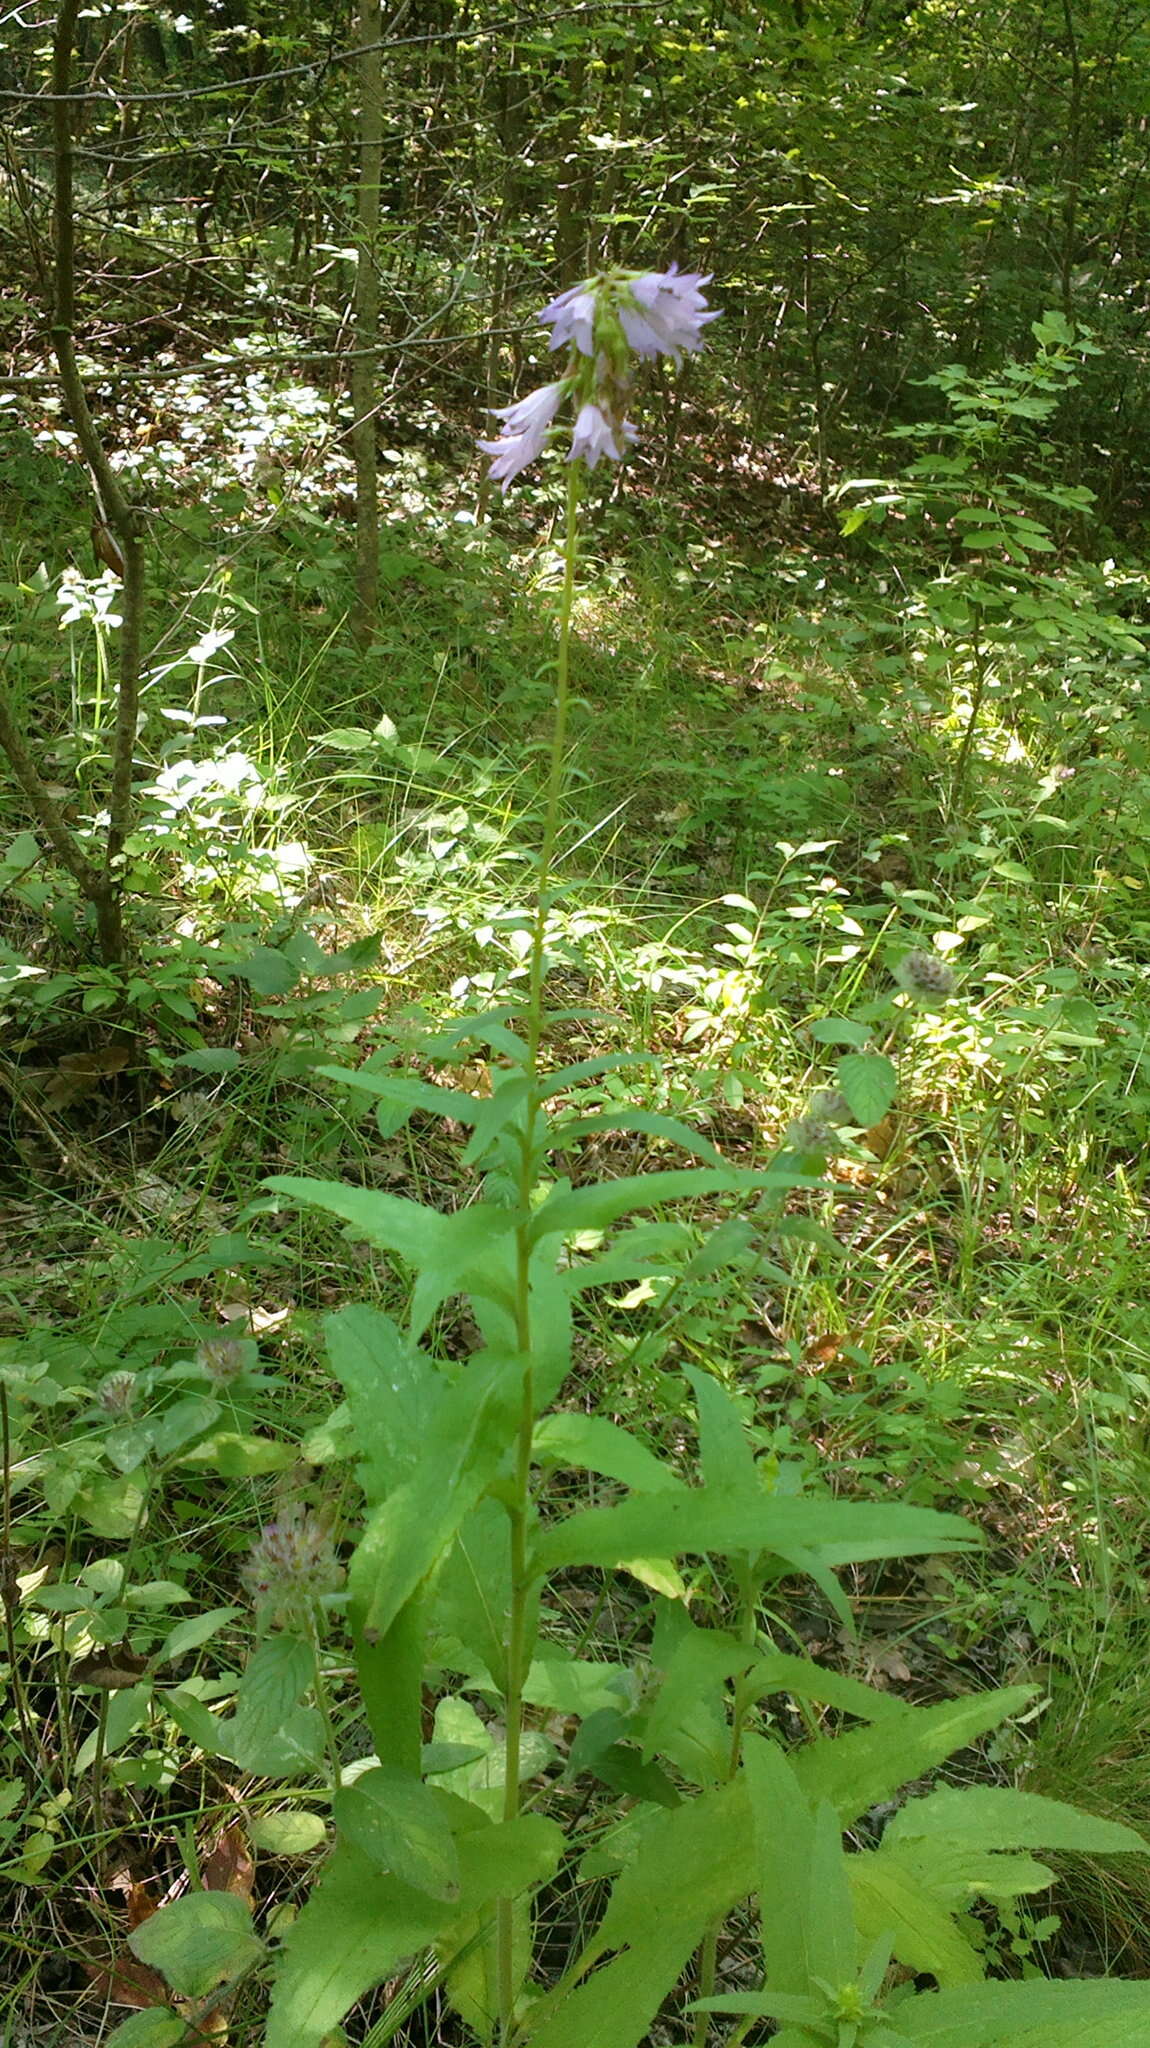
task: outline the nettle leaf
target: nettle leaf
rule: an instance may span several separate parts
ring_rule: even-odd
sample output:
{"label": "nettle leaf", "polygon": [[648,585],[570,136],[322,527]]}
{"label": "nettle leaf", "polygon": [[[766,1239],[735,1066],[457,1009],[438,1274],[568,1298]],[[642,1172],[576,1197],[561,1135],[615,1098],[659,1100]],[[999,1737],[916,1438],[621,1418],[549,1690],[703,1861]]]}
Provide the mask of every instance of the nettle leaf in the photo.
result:
{"label": "nettle leaf", "polygon": [[253,1965],[264,1954],[264,1945],[252,1929],[250,1906],[234,1893],[219,1891],[192,1892],[161,1908],[128,1934],[129,1946],[140,1961],[160,1972],[178,1995],[196,2000]]}
{"label": "nettle leaf", "polygon": [[811,1659],[780,1652],[773,1652],[752,1665],[743,1682],[743,1691],[748,1698],[759,1699],[777,1692],[827,1705],[867,1721],[876,1722],[899,1715],[903,1704],[897,1697],[818,1664]]}
{"label": "nettle leaf", "polygon": [[705,1484],[710,1489],[730,1488],[750,1492],[757,1488],[759,1482],[754,1456],[739,1408],[712,1374],[691,1366],[684,1366],[684,1373],[695,1392],[699,1427],[699,1458]]}
{"label": "nettle leaf", "polygon": [[380,1765],[358,1777],[352,1785],[336,1791],[332,1814],[342,1834],[366,1855],[376,1868],[391,1872],[396,1878],[433,1898],[451,1903],[461,1894],[459,1860],[449,1818],[448,1801],[414,1776]]}
{"label": "nettle leaf", "polygon": [[1150,1854],[1150,1843],[1129,1826],[1082,1811],[1064,1802],[1006,1787],[974,1786],[966,1788],[944,1788],[909,1802],[891,1821],[884,1834],[884,1843],[936,1843],[948,1849],[965,1848],[985,1850],[1035,1849],[1093,1854],[1126,1853]]}
{"label": "nettle leaf", "polygon": [[845,1097],[859,1126],[869,1128],[878,1123],[892,1106],[897,1092],[897,1072],[891,1060],[882,1054],[857,1052],[845,1054],[836,1064],[837,1085]]}
{"label": "nettle leaf", "polygon": [[760,1935],[767,1981],[773,1990],[802,1995],[810,1987],[806,1939],[807,1883],[814,1843],[814,1818],[791,1764],[777,1743],[749,1734],[744,1739],[744,1774],[751,1805],[754,1859],[752,1883],[758,1878]]}
{"label": "nettle leaf", "polygon": [[657,1138],[678,1147],[689,1154],[708,1160],[714,1165],[723,1165],[723,1156],[714,1144],[678,1119],[620,1107],[560,1122],[557,1128],[562,1143],[607,1131],[633,1132]]}
{"label": "nettle leaf", "polygon": [[282,1632],[270,1637],[256,1648],[241,1678],[235,1713],[228,1721],[214,1724],[219,1751],[255,1774],[270,1777],[295,1776],[313,1768],[323,1752],[322,1725],[317,1711],[299,1704],[314,1680],[314,1657],[310,1643]]}
{"label": "nettle leaf", "polygon": [[914,2048],[1150,2048],[1150,1984],[1113,1981],[1038,1981],[1008,1982],[928,1993],[902,2001],[891,2009],[891,2023]]}

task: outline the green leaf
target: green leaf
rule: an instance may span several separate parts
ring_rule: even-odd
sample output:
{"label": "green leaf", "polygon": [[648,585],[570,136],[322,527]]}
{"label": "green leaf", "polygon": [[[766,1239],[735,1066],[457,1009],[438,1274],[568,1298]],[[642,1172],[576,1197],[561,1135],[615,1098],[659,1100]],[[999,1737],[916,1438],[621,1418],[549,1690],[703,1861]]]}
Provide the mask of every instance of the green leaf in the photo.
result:
{"label": "green leaf", "polygon": [[186,2023],[166,2007],[152,2007],[135,2013],[105,2037],[105,2048],[178,2048],[187,2038]]}
{"label": "green leaf", "polygon": [[282,951],[266,947],[258,947],[242,961],[222,962],[215,971],[220,974],[245,979],[257,994],[263,996],[285,995],[293,989],[299,977],[297,969]]}
{"label": "green leaf", "polygon": [[573,1565],[617,1566],[637,1557],[708,1553],[731,1554],[772,1552],[786,1559],[803,1550],[815,1552],[825,1567],[884,1557],[935,1553],[970,1547],[979,1540],[976,1532],[957,1517],[889,1504],[859,1504],[733,1492],[719,1488],[699,1488],[631,1499],[613,1507],[583,1511],[545,1529],[536,1541],[535,1570],[547,1573]]}
{"label": "green leaf", "polygon": [[891,2013],[892,2024],[916,2048],[1150,2048],[1150,1984],[1107,1981],[1038,1981],[1021,1983],[998,1983],[921,1995],[900,2003]]}
{"label": "green leaf", "polygon": [[821,1184],[812,1177],[774,1171],[744,1172],[734,1169],[692,1168],[623,1177],[574,1189],[554,1189],[534,1214],[531,1233],[533,1243],[552,1235],[566,1237],[586,1229],[603,1229],[627,1213],[672,1201],[701,1198],[718,1192],[748,1195],[767,1188],[817,1187]]}
{"label": "green leaf", "polygon": [[795,1754],[794,1767],[803,1790],[812,1801],[825,1799],[835,1808],[844,1827],[875,1805],[890,1798],[902,1787],[1028,1706],[1033,1701],[1033,1688],[1015,1687],[925,1708],[905,1706],[876,1725],[810,1744]]}
{"label": "green leaf", "polygon": [[443,1301],[454,1293],[477,1293],[513,1311],[514,1219],[507,1210],[479,1204],[448,1214],[379,1191],[290,1176],[275,1176],[263,1184],[297,1203],[323,1208],[348,1223],[356,1236],[400,1255],[419,1275],[411,1304],[411,1333],[417,1339]]}
{"label": "green leaf", "polygon": [[794,1698],[811,1700],[868,1721],[877,1722],[900,1714],[903,1704],[895,1697],[848,1676],[822,1666],[810,1659],[781,1652],[773,1652],[755,1663],[747,1673],[743,1683],[744,1694],[750,1699],[759,1699],[776,1692],[785,1693]]}
{"label": "green leaf", "polygon": [[827,1016],[814,1020],[808,1027],[809,1036],[818,1043],[847,1045],[860,1048],[866,1045],[871,1036],[871,1028],[860,1022],[835,1016]]}
{"label": "green leaf", "polygon": [[894,1102],[897,1090],[897,1072],[892,1062],[883,1054],[851,1053],[843,1056],[837,1063],[836,1076],[839,1088],[845,1097],[858,1124],[865,1129],[879,1122]]}
{"label": "green leaf", "polygon": [[[529,2048],[635,2048],[647,2040],[659,2007],[677,1982],[706,1930],[744,1897],[754,1884],[748,1805],[744,1784],[737,1782],[659,1815],[646,1831],[634,1858],[615,1881],[604,1917],[578,1962],[576,1974],[590,1979],[572,1987],[571,1975],[533,2007]],[[614,1950],[612,1961],[593,1967]]]}
{"label": "green leaf", "polygon": [[1150,1843],[1129,1826],[1081,1811],[1066,1803],[1035,1794],[1004,1787],[976,1786],[965,1788],[944,1788],[909,1802],[890,1822],[884,1834],[884,1844],[923,1841],[953,1849],[966,1847],[986,1850],[1035,1849],[1093,1854],[1128,1853],[1150,1854]]}
{"label": "green leaf", "polygon": [[298,1446],[264,1437],[219,1430],[179,1457],[179,1465],[200,1467],[218,1472],[222,1477],[234,1479],[254,1477],[288,1469],[299,1462]]}
{"label": "green leaf", "polygon": [[371,1518],[350,1566],[349,1581],[366,1640],[383,1635],[440,1560],[464,1520],[494,1476],[515,1437],[522,1399],[523,1366],[521,1359],[475,1358],[444,1402],[427,1440],[417,1472],[391,1494]]}
{"label": "green leaf", "polygon": [[200,1647],[219,1631],[242,1613],[242,1608],[232,1606],[207,1611],[175,1625],[164,1640],[159,1656],[159,1663],[175,1661]]}
{"label": "green leaf", "polygon": [[713,1374],[688,1365],[682,1368],[695,1393],[700,1436],[699,1457],[705,1486],[717,1492],[727,1487],[748,1494],[757,1489],[759,1482],[754,1456],[739,1409]]}
{"label": "green leaf", "polygon": [[393,1974],[414,1952],[430,1947],[451,1923],[452,1909],[376,1871],[365,1856],[345,1842],[336,1848],[300,1913],[286,1933],[266,2033],[265,2048],[317,2048],[358,1998]]}
{"label": "green leaf", "polygon": [[683,1491],[683,1484],[674,1471],[631,1433],[603,1417],[567,1412],[550,1414],[536,1424],[533,1441],[533,1461],[539,1464],[588,1470],[616,1480],[640,1493]]}
{"label": "green leaf", "polygon": [[868,1942],[886,1935],[897,1958],[909,1971],[933,1974],[944,1988],[981,1981],[984,1971],[979,1956],[953,1920],[951,1913],[932,1896],[921,1875],[901,1862],[897,1855],[880,1850],[856,1854],[849,1859],[849,1873],[860,1935]]}
{"label": "green leaf", "polygon": [[327,1836],[327,1828],[321,1815],[297,1807],[264,1814],[248,1822],[248,1832],[254,1846],[273,1856],[292,1857],[309,1854],[323,1844]]}
{"label": "green leaf", "polygon": [[392,1873],[397,1879],[436,1899],[449,1902],[458,1899],[460,1890],[459,1860],[444,1798],[417,1778],[380,1765],[358,1777],[352,1785],[335,1792],[332,1814],[340,1831],[378,1868]]}
{"label": "green leaf", "polygon": [[714,1144],[678,1119],[642,1111],[626,1110],[621,1107],[559,1123],[558,1130],[562,1143],[607,1131],[635,1132],[658,1138],[715,1165],[724,1165],[722,1155]]}
{"label": "green leaf", "polygon": [[216,1724],[217,1738],[234,1761],[255,1774],[268,1777],[295,1776],[314,1766],[322,1752],[322,1726],[317,1712],[298,1704],[314,1680],[314,1657],[310,1643],[283,1632],[268,1638],[256,1648],[241,1678],[235,1714],[228,1721]]}
{"label": "green leaf", "polygon": [[447,1383],[427,1353],[408,1340],[389,1316],[369,1307],[356,1304],[325,1318],[324,1329],[330,1367],[344,1389],[353,1425],[355,1452],[359,1460],[359,1476],[370,1504],[378,1503],[418,1467],[431,1426],[447,1394]]}
{"label": "green leaf", "polygon": [[230,1892],[191,1892],[160,1909],[128,1934],[129,1946],[140,1961],[160,1972],[178,1995],[200,1999],[218,1985],[254,1964],[263,1955],[263,1944],[253,1930],[250,1909],[243,1899]]}
{"label": "green leaf", "polygon": [[764,1960],[764,1976],[772,1989],[802,1995],[809,1989],[806,1935],[809,1872],[814,1839],[814,1819],[791,1764],[777,1744],[752,1734],[744,1737],[744,1773],[751,1805],[755,1870],[758,1880],[760,1937]]}

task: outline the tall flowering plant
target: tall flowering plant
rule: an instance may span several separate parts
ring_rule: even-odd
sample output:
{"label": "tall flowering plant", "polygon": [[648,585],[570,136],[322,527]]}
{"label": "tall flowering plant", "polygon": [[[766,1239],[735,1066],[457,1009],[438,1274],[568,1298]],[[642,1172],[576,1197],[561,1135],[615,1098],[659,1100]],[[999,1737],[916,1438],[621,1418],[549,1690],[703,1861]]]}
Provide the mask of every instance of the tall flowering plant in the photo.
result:
{"label": "tall flowering plant", "polygon": [[506,488],[543,451],[560,410],[570,404],[576,417],[568,459],[594,469],[601,456],[619,462],[638,433],[625,415],[635,359],[669,355],[678,366],[683,354],[697,352],[703,345],[703,328],[719,314],[708,309],[702,290],[709,276],[680,272],[675,263],[664,273],[612,270],[578,284],[555,298],[536,317],[551,332],[550,349],[568,351],[566,373],[495,414],[504,423],[497,438],[479,440],[479,448],[492,458],[490,476]]}

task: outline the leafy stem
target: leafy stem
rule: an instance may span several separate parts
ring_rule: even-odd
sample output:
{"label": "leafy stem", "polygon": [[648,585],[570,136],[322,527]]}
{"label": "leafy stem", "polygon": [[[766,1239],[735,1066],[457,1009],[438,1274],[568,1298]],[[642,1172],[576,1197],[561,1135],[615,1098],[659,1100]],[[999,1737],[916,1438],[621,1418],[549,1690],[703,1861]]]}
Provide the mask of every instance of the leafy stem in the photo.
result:
{"label": "leafy stem", "polygon": [[[559,608],[555,708],[529,970],[526,1065],[529,1088],[521,1143],[516,1261],[516,1337],[523,1364],[522,1398],[516,1448],[512,1505],[509,1509],[510,1599],[506,1652],[504,1821],[518,1817],[523,1721],[523,1690],[529,1656],[528,1623],[530,1588],[528,1547],[531,1510],[531,1460],[535,1410],[530,1291],[531,1205],[538,1167],[537,1133],[544,1100],[538,1086],[538,1064],[543,1032],[543,991],[549,887],[556,847],[563,780],[569,695],[570,645],[577,556],[580,464],[568,466],[564,547],[564,575]],[[497,1905],[497,1971],[501,2042],[508,2043],[513,2032],[515,1999],[514,1900],[504,1896]]]}

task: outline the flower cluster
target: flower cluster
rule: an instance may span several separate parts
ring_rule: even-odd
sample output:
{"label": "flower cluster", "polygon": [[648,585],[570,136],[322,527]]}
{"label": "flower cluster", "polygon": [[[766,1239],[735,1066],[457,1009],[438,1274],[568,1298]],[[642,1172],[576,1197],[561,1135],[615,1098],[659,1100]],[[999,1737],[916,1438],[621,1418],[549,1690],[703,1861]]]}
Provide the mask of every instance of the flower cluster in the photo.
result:
{"label": "flower cluster", "polygon": [[560,407],[571,398],[577,411],[568,461],[582,460],[593,470],[602,456],[618,463],[638,434],[625,415],[632,357],[653,358],[663,353],[679,364],[683,354],[697,352],[703,345],[702,329],[719,314],[707,308],[701,289],[710,279],[697,273],[680,273],[675,263],[664,273],[609,272],[573,287],[552,300],[536,317],[551,330],[549,348],[569,350],[566,374],[494,415],[503,422],[498,438],[479,440],[480,450],[492,457],[490,476],[504,488],[543,451]]}
{"label": "flower cluster", "polygon": [[306,1615],[324,1595],[338,1591],[345,1575],[338,1561],[328,1526],[316,1514],[297,1504],[285,1508],[277,1519],[264,1526],[241,1572],[243,1583],[257,1606],[287,1617]]}
{"label": "flower cluster", "polygon": [[905,955],[894,970],[894,978],[905,992],[924,1001],[944,1001],[954,992],[955,976],[950,966],[936,954],[916,949]]}

